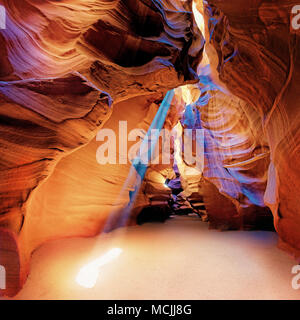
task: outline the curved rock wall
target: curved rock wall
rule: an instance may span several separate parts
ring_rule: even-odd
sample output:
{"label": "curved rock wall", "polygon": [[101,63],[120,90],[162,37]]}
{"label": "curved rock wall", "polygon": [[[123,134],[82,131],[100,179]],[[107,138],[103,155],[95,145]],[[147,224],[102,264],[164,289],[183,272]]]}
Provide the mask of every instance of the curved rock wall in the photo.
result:
{"label": "curved rock wall", "polygon": [[[214,0],[199,1],[192,8],[192,0],[76,0],[70,1],[0,0],[7,12],[7,28],[0,31],[0,222],[0,251],[5,252],[13,248],[15,266],[10,294],[14,294],[26,280],[31,252],[47,240],[69,236],[91,236],[118,226],[123,211],[131,201],[130,197],[139,178],[130,163],[98,165],[96,156],[100,142],[95,138],[100,128],[112,129],[118,138],[119,121],[127,121],[128,131],[137,128],[143,132],[139,139],[148,131],[166,91],[182,85],[200,83],[176,95],[165,122],[165,129],[204,129],[204,159],[200,171],[184,163],[179,167],[186,196],[193,196],[195,201],[202,202],[202,194],[208,201],[207,208],[211,226],[220,229],[234,229],[258,227],[260,218],[269,218],[265,205],[271,207],[282,246],[300,257],[300,226],[298,196],[300,174],[298,169],[300,139],[297,102],[299,93],[299,35],[290,28],[290,11],[296,1],[283,1],[251,0],[246,4],[241,0],[226,1]],[[169,165],[150,165],[134,207],[132,216],[128,215],[128,224],[133,223],[133,218],[141,208],[154,204],[165,205],[170,194],[164,183],[167,178],[173,179],[173,157]],[[204,39],[200,32],[204,27],[201,16],[196,14],[196,8],[204,15],[207,44],[204,51]],[[218,210],[226,202],[227,210]],[[190,135],[191,144],[198,142]],[[0,264],[7,260],[0,255]],[[187,102],[192,97],[198,103]],[[207,182],[202,184],[202,173]]]}
{"label": "curved rock wall", "polygon": [[[20,266],[11,278],[18,279],[10,292],[15,292],[24,281],[28,270],[30,253],[46,240],[66,236],[91,236],[102,230],[112,209],[116,215],[129,203],[129,193],[136,178],[122,191],[124,183],[130,171],[130,165],[99,166],[96,161],[97,143],[95,139],[97,132],[107,123],[107,127],[117,131],[119,120],[128,120],[131,128],[141,126],[146,132],[152,121],[160,102],[167,91],[182,84],[198,82],[196,70],[202,56],[204,40],[195,23],[191,10],[192,1],[144,0],[137,1],[109,0],[40,1],[36,0],[1,0],[0,4],[5,7],[7,15],[7,28],[0,31],[0,156],[0,228],[10,232],[11,243],[17,242],[19,261]],[[169,116],[167,123],[172,123],[174,114]],[[119,200],[120,190],[126,195]],[[142,199],[147,206],[147,199]]]}
{"label": "curved rock wall", "polygon": [[31,0],[33,1],[1,0],[7,12],[7,29],[1,31],[1,49],[4,54],[1,58],[2,79],[14,78],[19,79],[55,77],[59,77],[74,70],[82,72],[96,84],[98,88],[109,93],[115,101],[133,96],[171,89],[187,81],[196,82],[197,78],[195,71],[202,56],[203,38],[197,27],[190,9],[192,1],[141,1],[110,0],[106,1],[97,0],[81,1],[62,1],[58,2]]}
{"label": "curved rock wall", "polygon": [[229,214],[224,215],[222,207],[215,206],[214,213],[209,213],[211,226],[223,229],[245,229],[269,227],[268,224],[273,222],[267,217],[271,214],[267,209],[264,200],[264,196],[267,185],[268,171],[270,160],[270,152],[262,131],[261,120],[258,114],[254,112],[251,106],[240,99],[228,93],[225,93],[218,89],[210,88],[202,89],[205,92],[199,102],[198,108],[201,112],[201,119],[203,128],[205,131],[205,162],[204,177],[216,186],[219,192],[227,197],[234,203],[236,210],[231,210]]}
{"label": "curved rock wall", "polygon": [[207,32],[211,38],[207,47],[215,72],[215,78],[221,81],[234,94],[247,102],[261,115],[263,129],[269,145],[271,154],[271,165],[269,171],[268,187],[265,197],[265,201],[273,211],[276,229],[281,239],[281,246],[290,251],[298,257],[300,256],[300,235],[298,194],[300,173],[299,168],[299,109],[297,105],[299,98],[299,90],[298,83],[300,66],[299,65],[299,33],[292,29],[291,22],[291,15],[292,7],[298,3],[294,0],[276,1],[248,1],[246,6],[241,0],[226,1],[214,0],[206,0],[205,5],[205,17],[208,28]]}

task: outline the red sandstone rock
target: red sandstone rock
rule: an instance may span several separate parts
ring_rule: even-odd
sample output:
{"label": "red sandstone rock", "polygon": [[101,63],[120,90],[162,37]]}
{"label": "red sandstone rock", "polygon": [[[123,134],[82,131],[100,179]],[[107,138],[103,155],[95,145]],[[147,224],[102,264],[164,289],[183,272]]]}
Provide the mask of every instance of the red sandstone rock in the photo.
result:
{"label": "red sandstone rock", "polygon": [[[179,168],[184,195],[206,203],[211,227],[222,229],[235,229],[260,227],[268,217],[267,204],[272,210],[282,246],[300,258],[299,208],[297,194],[300,188],[299,157],[300,138],[297,103],[299,70],[299,35],[290,28],[290,10],[297,1],[249,1],[246,6],[243,0],[228,1],[210,0],[197,2],[197,9],[205,16],[207,45],[204,52],[204,40],[192,13],[192,1],[109,0],[37,1],[1,0],[7,11],[7,29],[0,31],[0,239],[0,265],[11,264],[7,294],[14,295],[24,283],[28,274],[31,252],[46,241],[62,237],[92,236],[119,226],[119,218],[130,202],[130,194],[140,180],[130,164],[113,164],[100,166],[96,160],[97,149],[102,144],[95,138],[100,128],[112,129],[118,137],[119,120],[128,121],[128,130],[138,128],[145,135],[154,118],[163,97],[168,90],[187,84],[197,84],[199,69],[201,83],[188,89],[197,102],[193,107],[193,125],[186,122],[182,93],[176,94],[165,122],[165,128],[170,130],[179,124],[179,131],[185,128],[204,130],[205,156],[202,171],[184,162]],[[144,182],[126,222],[131,225],[142,208],[152,205],[165,206],[171,191],[164,187],[165,180],[174,176],[172,157],[170,164],[149,166]],[[214,87],[209,89],[203,81],[206,57],[209,59]],[[196,126],[196,111],[202,115]],[[133,142],[127,145],[128,152]]]}
{"label": "red sandstone rock", "polygon": [[287,249],[295,255],[300,258],[300,229],[298,195],[300,177],[299,164],[299,109],[297,105],[299,98],[299,73],[300,67],[299,34],[291,28],[291,8],[298,3],[294,0],[276,1],[248,1],[246,5],[242,0],[229,1],[213,0],[207,0],[205,6],[205,17],[208,28],[207,33],[211,33],[211,40],[207,47],[215,71],[215,75],[231,92],[250,104],[261,117],[263,130],[270,149],[271,163],[268,179],[269,183],[264,202],[269,205],[273,212],[276,228],[281,240],[281,246]]}
{"label": "red sandstone rock", "polygon": [[[197,28],[191,10],[191,1],[163,1],[159,3],[154,1],[92,0],[54,1],[2,1],[0,3],[5,6],[7,14],[7,28],[0,31],[0,128],[1,134],[0,159],[0,228],[0,239],[7,233],[12,241],[7,241],[8,245],[17,241],[16,259],[1,259],[0,263],[18,263],[7,294],[13,294],[22,286],[28,273],[31,252],[46,241],[62,237],[95,235],[106,227],[109,219],[110,228],[116,227],[112,222],[129,203],[129,194],[137,180],[136,174],[131,176],[128,185],[123,186],[130,172],[130,164],[100,166],[95,159],[99,144],[94,137],[104,124],[117,133],[119,120],[128,120],[128,129],[139,128],[147,131],[158,109],[154,101],[161,100],[168,90],[186,83],[194,83],[198,81],[196,70],[201,59],[204,42],[201,34]],[[177,113],[170,111],[167,123],[172,126]],[[139,198],[141,208],[149,204],[148,198]],[[3,253],[7,249],[0,247]]]}

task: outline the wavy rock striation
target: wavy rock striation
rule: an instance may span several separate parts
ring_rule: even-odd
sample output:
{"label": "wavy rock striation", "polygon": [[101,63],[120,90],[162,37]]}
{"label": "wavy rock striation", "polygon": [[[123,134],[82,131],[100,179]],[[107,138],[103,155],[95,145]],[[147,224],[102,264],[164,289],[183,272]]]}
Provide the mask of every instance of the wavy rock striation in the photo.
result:
{"label": "wavy rock striation", "polygon": [[[117,133],[119,120],[129,121],[128,129],[136,128],[140,123],[145,131],[150,125],[159,106],[153,102],[160,100],[168,90],[186,83],[194,83],[198,81],[196,70],[202,56],[204,40],[195,23],[191,10],[191,2],[147,0],[134,1],[108,0],[41,1],[37,0],[1,0],[0,4],[6,8],[7,18],[7,28],[0,31],[0,154],[0,192],[1,196],[0,211],[0,236],[6,239],[7,248],[1,247],[1,252],[12,252],[14,264],[20,266],[15,268],[6,294],[14,295],[23,284],[29,271],[29,262],[32,251],[44,242],[54,238],[72,236],[90,236],[96,234],[105,227],[107,217],[113,213],[116,217],[129,202],[129,194],[136,177],[124,188],[124,183],[130,172],[130,165],[114,165],[100,166],[95,159],[99,144],[95,138],[100,128],[105,124]],[[8,261],[3,255],[0,264]],[[126,195],[119,196],[121,191]]]}
{"label": "wavy rock striation", "polygon": [[281,246],[293,253],[296,257],[300,257],[299,209],[298,194],[300,177],[299,164],[299,109],[296,104],[299,99],[299,72],[300,68],[299,33],[292,29],[291,22],[291,15],[292,7],[298,4],[297,1],[249,1],[246,6],[241,0],[230,1],[208,0],[205,3],[205,18],[207,23],[210,42],[207,47],[215,74],[215,78],[225,84],[231,92],[251,105],[261,117],[263,129],[270,149],[271,161],[268,176],[268,186],[265,196],[265,201],[273,211],[275,226],[281,240]]}

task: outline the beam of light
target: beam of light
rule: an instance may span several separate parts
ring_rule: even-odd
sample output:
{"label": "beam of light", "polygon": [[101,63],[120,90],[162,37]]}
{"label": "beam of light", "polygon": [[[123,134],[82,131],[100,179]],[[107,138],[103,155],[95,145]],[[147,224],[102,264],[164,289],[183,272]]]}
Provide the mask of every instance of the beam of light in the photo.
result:
{"label": "beam of light", "polygon": [[[161,131],[165,122],[172,100],[175,94],[174,90],[170,90],[166,95],[160,106],[160,107],[141,145],[139,152],[139,156],[136,157],[133,162],[133,166],[143,181],[147,169],[149,165],[156,147],[158,141],[160,136]],[[145,160],[144,158],[145,154],[147,156]],[[149,141],[151,142],[149,148]]]}
{"label": "beam of light", "polygon": [[[192,6],[193,13],[196,21],[196,23],[202,34],[203,36],[205,33],[205,23],[204,18],[202,14],[198,9],[197,6],[197,4],[194,0]],[[202,8],[203,11],[203,4],[199,5],[199,10],[201,6]]]}
{"label": "beam of light", "polygon": [[[124,225],[127,221],[136,199],[145,176],[148,167],[150,163],[158,141],[159,141],[160,134],[164,124],[173,99],[175,94],[175,90],[171,90],[167,92],[167,93],[161,104],[159,109],[142,143],[140,148],[139,155],[134,160],[132,164],[132,168],[134,168],[139,176],[140,176],[140,180],[137,184],[135,189],[130,195],[130,201],[128,205],[124,210],[121,219],[121,225]],[[144,163],[144,155],[147,155],[146,163]],[[153,130],[157,130],[154,132],[157,134],[153,134]],[[149,140],[150,142],[150,148],[149,145]]]}
{"label": "beam of light", "polygon": [[[112,230],[112,228],[126,226],[126,222],[127,222],[133,207],[146,173],[147,169],[149,165],[157,144],[162,129],[164,124],[173,99],[175,94],[174,90],[168,91],[161,104],[159,109],[154,118],[150,127],[141,144],[137,157],[132,161],[132,165],[129,172],[128,176],[122,188],[119,198],[123,196],[124,192],[128,192],[128,187],[130,183],[137,174],[139,178],[137,182],[136,186],[134,190],[130,192],[130,199],[129,203],[122,211],[120,218],[119,217],[116,225],[114,213],[113,211],[106,222],[103,232],[108,232]],[[157,130],[154,132],[157,133],[153,135],[153,130]],[[148,145],[150,140],[150,146]]]}
{"label": "beam of light", "polygon": [[102,256],[90,263],[81,268],[78,274],[77,273],[76,282],[81,286],[87,288],[92,288],[96,285],[100,272],[100,268],[105,265],[109,263],[118,257],[122,253],[122,249],[118,248],[114,248]]}

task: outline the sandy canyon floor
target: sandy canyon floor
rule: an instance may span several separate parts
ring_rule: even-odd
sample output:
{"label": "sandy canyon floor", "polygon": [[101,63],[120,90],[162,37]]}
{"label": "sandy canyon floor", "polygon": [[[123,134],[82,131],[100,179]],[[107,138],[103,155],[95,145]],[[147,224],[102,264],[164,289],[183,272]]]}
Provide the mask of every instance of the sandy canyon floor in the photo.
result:
{"label": "sandy canyon floor", "polygon": [[[300,299],[300,290],[294,290],[291,284],[293,276],[291,271],[296,261],[276,247],[277,235],[271,232],[221,232],[209,230],[207,224],[192,216],[180,217],[176,216],[164,223],[151,223],[116,231],[95,238],[85,239],[80,238],[59,240],[48,243],[35,252],[33,256],[31,273],[25,286],[16,299],[160,299]],[[111,249],[116,247],[122,249],[121,255],[102,267],[95,288],[82,288],[76,281],[76,276],[82,267],[100,257]]]}

